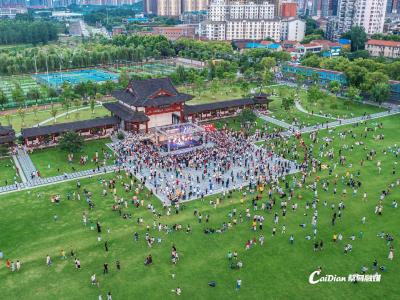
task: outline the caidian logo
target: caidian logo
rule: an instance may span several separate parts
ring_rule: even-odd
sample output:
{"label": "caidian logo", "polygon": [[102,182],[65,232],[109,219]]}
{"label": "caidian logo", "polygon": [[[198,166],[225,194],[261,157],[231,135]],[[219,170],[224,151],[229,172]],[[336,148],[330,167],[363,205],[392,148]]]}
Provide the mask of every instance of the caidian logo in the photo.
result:
{"label": "caidian logo", "polygon": [[309,283],[314,285],[320,282],[344,282],[346,281],[346,277],[334,275],[327,275],[323,276],[320,278],[316,279],[315,277],[316,275],[320,275],[321,271],[317,270],[317,271],[312,272],[309,277]]}
{"label": "caidian logo", "polygon": [[321,270],[317,270],[313,272],[312,272],[309,277],[309,283],[313,285],[322,282],[380,282],[381,280],[381,274],[375,273],[377,274],[349,274],[346,278],[345,276],[329,275],[325,275],[319,278],[315,278],[321,274]]}

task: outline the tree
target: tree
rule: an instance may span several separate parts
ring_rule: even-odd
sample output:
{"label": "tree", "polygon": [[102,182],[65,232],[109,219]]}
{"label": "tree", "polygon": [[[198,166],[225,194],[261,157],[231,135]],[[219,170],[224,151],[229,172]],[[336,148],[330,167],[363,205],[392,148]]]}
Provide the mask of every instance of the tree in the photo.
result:
{"label": "tree", "polygon": [[293,94],[291,93],[288,94],[288,95],[282,98],[282,106],[286,111],[290,111],[293,106],[295,103],[295,99]]}
{"label": "tree", "polygon": [[35,100],[36,104],[37,102],[40,97],[40,93],[38,89],[36,88],[31,88],[27,93],[27,99],[31,100]]}
{"label": "tree", "polygon": [[64,83],[62,87],[62,91],[60,95],[60,97],[62,101],[62,105],[66,110],[66,118],[69,119],[69,110],[71,106],[71,103],[75,96],[74,90],[73,90],[72,86],[67,83]]}
{"label": "tree", "polygon": [[37,123],[38,119],[37,115],[38,109],[37,103],[36,105],[32,107],[32,111],[34,115],[34,119]]}
{"label": "tree", "polygon": [[100,93],[96,93],[96,94],[94,98],[92,97],[90,98],[90,102],[89,102],[92,115],[94,114],[95,109],[97,101],[100,101],[102,97],[102,95]]}
{"label": "tree", "polygon": [[351,39],[351,50],[354,51],[362,50],[365,48],[365,44],[367,40],[367,35],[365,32],[364,28],[360,26],[352,26],[349,32],[345,33],[342,37]]}
{"label": "tree", "polygon": [[320,86],[318,86],[314,84],[308,89],[307,94],[307,101],[311,104],[313,104],[317,102],[317,101],[323,97],[323,94],[319,87]]}
{"label": "tree", "polygon": [[120,73],[120,76],[118,80],[119,84],[122,88],[126,88],[128,86],[130,78],[129,79],[129,75],[127,71],[126,70],[122,70]]}
{"label": "tree", "polygon": [[75,108],[75,118],[78,119],[79,117],[80,111],[79,109],[81,105],[81,102],[79,98],[75,98],[73,101]]}
{"label": "tree", "polygon": [[10,113],[6,113],[4,116],[7,122],[7,125],[10,126],[11,126],[12,116]]}
{"label": "tree", "polygon": [[265,85],[269,85],[273,82],[274,76],[274,74],[270,71],[265,71],[263,75],[263,76],[262,80],[259,81],[259,85],[261,85],[263,83],[267,84]]}
{"label": "tree", "polygon": [[58,96],[56,95],[58,95],[56,90],[54,88],[50,87],[49,86],[46,90],[46,94],[48,98],[52,99],[56,97]]}
{"label": "tree", "polygon": [[216,96],[216,95],[219,89],[219,82],[217,80],[213,80],[211,83],[210,90],[212,92],[212,96],[215,100]]}
{"label": "tree", "polygon": [[195,76],[195,77],[193,85],[194,87],[197,91],[199,96],[201,95],[204,88],[205,84],[203,77],[199,76]]}
{"label": "tree", "polygon": [[21,106],[25,100],[25,96],[22,89],[19,85],[16,85],[14,89],[12,91],[12,98],[14,102]]}
{"label": "tree", "polygon": [[348,98],[352,101],[359,101],[360,99],[360,90],[358,88],[351,86],[347,89],[347,93],[346,94]]}
{"label": "tree", "polygon": [[246,108],[242,110],[238,116],[239,119],[241,123],[245,123],[248,122],[253,123],[257,120],[257,116],[253,110]]}
{"label": "tree", "polygon": [[20,127],[25,127],[25,120],[26,112],[24,108],[20,107],[19,107],[17,111],[17,113],[21,120],[21,124],[22,126]]}
{"label": "tree", "polygon": [[83,137],[76,132],[72,131],[68,131],[61,136],[59,144],[61,149],[69,153],[74,153],[79,152],[83,149],[84,141]]}
{"label": "tree", "polygon": [[379,82],[373,86],[370,92],[373,99],[380,104],[389,98],[390,94],[390,88],[389,84],[381,82]]}
{"label": "tree", "polygon": [[3,91],[3,90],[0,89],[0,104],[2,107],[3,109],[4,107],[4,105],[8,102],[8,98],[7,97]]}
{"label": "tree", "polygon": [[329,83],[329,88],[330,92],[331,92],[336,95],[338,94],[341,89],[341,86],[339,82],[334,80]]}
{"label": "tree", "polygon": [[261,61],[261,65],[263,66],[264,70],[269,72],[270,70],[276,66],[276,59],[273,57],[263,57]]}
{"label": "tree", "polygon": [[299,74],[299,73],[295,75],[296,82],[298,91],[299,91],[301,87],[302,87],[306,80],[306,76],[303,74]]}
{"label": "tree", "polygon": [[54,103],[51,103],[51,106],[50,113],[53,118],[53,123],[56,123],[56,118],[58,110],[57,109],[54,105]]}
{"label": "tree", "polygon": [[186,73],[185,68],[181,65],[179,65],[176,70],[177,79],[180,84],[184,83],[186,80]]}
{"label": "tree", "polygon": [[368,72],[365,77],[364,83],[361,86],[362,90],[366,92],[371,92],[375,85],[379,83],[381,83],[388,84],[389,80],[388,76],[383,73],[379,71],[374,71],[376,72]]}
{"label": "tree", "polygon": [[365,79],[365,77],[368,72],[368,70],[364,67],[354,64],[350,64],[346,67],[345,72],[345,74],[349,84],[356,87],[360,87],[363,83]]}
{"label": "tree", "polygon": [[246,97],[248,95],[250,88],[250,86],[248,82],[246,81],[242,81],[240,84],[240,90],[241,90],[244,97]]}

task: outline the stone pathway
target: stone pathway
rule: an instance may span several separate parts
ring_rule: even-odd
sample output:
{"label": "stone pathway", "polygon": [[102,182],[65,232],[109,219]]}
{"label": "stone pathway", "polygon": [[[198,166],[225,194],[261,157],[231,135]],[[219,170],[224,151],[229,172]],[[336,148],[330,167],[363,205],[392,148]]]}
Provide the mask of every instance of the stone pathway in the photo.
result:
{"label": "stone pathway", "polygon": [[[36,178],[32,180],[29,180],[26,182],[0,187],[0,193],[8,193],[23,190],[30,189],[43,186],[55,184],[61,182],[76,180],[83,178],[105,174],[113,172],[119,168],[111,164],[111,166],[101,167],[98,169],[85,170],[67,174],[44,178]],[[29,179],[31,178],[29,175]]]}
{"label": "stone pathway", "polygon": [[24,173],[16,155],[12,155],[12,158],[14,162],[15,166],[18,170],[18,174],[20,178],[23,183],[27,182],[27,178],[26,178]]}
{"label": "stone pathway", "polygon": [[295,105],[296,109],[303,113],[313,116],[315,116],[328,119],[339,120],[339,118],[332,117],[327,115],[323,115],[315,113],[312,113],[308,111],[303,107],[299,101],[295,101]]}
{"label": "stone pathway", "polygon": [[281,127],[288,129],[293,128],[293,126],[292,125],[269,116],[265,115],[265,114],[258,111],[256,111],[256,115],[260,118],[266,121],[267,122],[269,122]]}
{"label": "stone pathway", "polygon": [[[393,109],[389,111],[381,112],[369,115],[365,117],[363,116],[329,122],[322,124],[305,127],[301,128],[296,132],[304,133],[308,133],[313,131],[320,130],[335,128],[341,126],[349,125],[357,123],[368,120],[378,119],[381,118],[395,115],[400,114],[400,108],[396,109]],[[294,134],[296,131],[292,129],[282,133],[281,134],[288,137]],[[265,140],[260,140],[263,141]]]}
{"label": "stone pathway", "polygon": [[18,148],[16,157],[19,163],[20,169],[20,173],[23,173],[26,181],[29,182],[33,180],[32,175],[32,174],[36,174],[37,172],[36,168],[33,163],[29,156],[24,149]]}

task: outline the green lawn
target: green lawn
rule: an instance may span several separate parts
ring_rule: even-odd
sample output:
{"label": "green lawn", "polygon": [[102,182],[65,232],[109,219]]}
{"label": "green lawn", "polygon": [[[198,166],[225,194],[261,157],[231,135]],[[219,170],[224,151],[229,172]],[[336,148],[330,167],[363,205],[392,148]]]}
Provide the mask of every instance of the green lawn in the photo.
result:
{"label": "green lawn", "polygon": [[[103,150],[107,153],[111,153],[111,150],[104,144],[112,142],[108,139],[102,139],[100,140],[94,140],[85,142],[84,147],[80,153],[75,153],[72,163],[68,163],[68,153],[62,150],[58,147],[39,150],[35,150],[30,156],[35,166],[40,173],[42,177],[48,177],[65,174],[65,172],[69,173],[74,171],[86,170],[96,168],[97,164],[93,160],[97,151],[98,153],[100,167],[104,162]],[[87,164],[82,165],[80,163],[80,156],[88,156]],[[113,157],[105,161],[106,164],[113,164]]]}
{"label": "green lawn", "polygon": [[[79,113],[74,112],[70,113],[69,118],[65,116],[57,118],[58,123],[66,122],[70,122],[78,120],[82,120],[109,115],[109,111],[102,106],[95,107],[94,115],[93,116],[90,109],[87,105],[84,110],[79,111]],[[43,109],[37,111],[36,115],[31,111],[26,112],[24,120],[24,128],[31,127],[36,124],[45,120],[52,118],[50,108],[50,104],[47,108]],[[22,121],[20,116],[16,113],[10,115],[11,117],[10,121],[12,126],[16,132],[20,132],[22,125]],[[3,115],[0,115],[0,123],[5,125],[9,125],[7,118]],[[57,107],[57,114],[59,115],[66,112],[65,108]],[[44,125],[51,125],[55,123],[52,120]],[[73,106],[70,110],[74,110]]]}
{"label": "green lawn", "polygon": [[279,96],[270,96],[273,100],[270,104],[270,108],[271,114],[270,116],[285,122],[289,124],[295,124],[305,126],[309,126],[324,123],[327,121],[332,121],[332,120],[304,113],[298,110],[294,107],[291,108],[290,111],[286,111],[281,107],[282,101]]}
{"label": "green lawn", "polygon": [[377,113],[386,110],[379,107],[352,101],[346,102],[346,100],[342,98],[339,98],[333,95],[328,95],[323,99],[319,100],[317,103],[311,104],[307,101],[306,91],[302,90],[300,94],[300,101],[303,107],[310,112],[318,113],[319,114],[342,118],[348,118],[365,115],[364,113],[368,114]]}
{"label": "green lawn", "polygon": [[[247,193],[244,204],[240,204],[240,193],[235,191],[231,200],[226,199],[215,210],[208,200],[190,202],[179,214],[165,215],[157,199],[149,198],[146,191],[140,192],[139,199],[152,202],[163,215],[157,220],[145,206],[137,208],[130,204],[122,211],[132,213],[132,219],[125,220],[110,208],[115,203],[111,192],[103,198],[100,177],[82,180],[82,186],[92,193],[95,209],[90,211],[85,201],[67,201],[67,193],[77,192],[75,181],[33,190],[0,196],[0,211],[5,212],[0,219],[1,247],[6,259],[23,261],[21,271],[13,273],[6,269],[3,261],[0,270],[3,299],[94,299],[111,291],[114,299],[177,299],[170,290],[180,286],[183,299],[376,299],[383,296],[387,299],[398,299],[400,261],[396,252],[393,262],[387,259],[389,248],[385,240],[377,237],[377,233],[382,232],[394,235],[394,249],[399,249],[399,210],[391,207],[392,201],[400,199],[400,186],[395,183],[399,177],[398,168],[394,163],[399,161],[389,148],[398,145],[399,117],[382,118],[383,128],[369,133],[366,138],[360,136],[364,131],[365,125],[336,129],[334,133],[322,132],[313,148],[314,154],[334,148],[335,158],[332,162],[325,155],[321,156],[322,163],[332,166],[337,160],[340,147],[347,160],[344,166],[338,166],[330,177],[327,170],[317,171],[308,178],[307,183],[326,180],[331,184],[325,193],[318,184],[318,240],[324,240],[324,250],[313,252],[313,238],[309,241],[305,237],[312,234],[311,219],[312,209],[306,210],[306,203],[312,201],[314,193],[305,185],[296,188],[292,202],[298,203],[299,208],[293,212],[290,201],[285,219],[280,213],[279,196],[274,193],[277,203],[273,210],[280,214],[276,237],[271,236],[273,214],[259,210],[253,213],[251,199],[255,196]],[[342,276],[358,272],[363,265],[368,267],[368,274],[372,274],[372,263],[374,259],[387,268],[380,283],[321,283],[314,285],[308,284],[308,277],[318,266],[322,266],[323,274],[335,274]],[[246,219],[223,234],[204,235],[203,228],[218,228],[228,220],[228,214],[234,208],[244,216],[247,206],[252,214],[263,215],[266,219],[263,232],[250,230],[251,221]],[[191,225],[193,233],[177,232],[165,233],[153,228],[153,219],[156,223]],[[98,234],[82,224],[82,212],[87,213],[92,222],[100,221],[103,227],[102,242],[97,241]],[[228,268],[227,251],[238,251],[238,258],[244,262],[241,271]],[[346,206],[336,225],[331,226],[332,204],[337,205],[342,199]],[[83,267],[76,271],[72,258],[60,259],[61,248],[68,252],[74,248]],[[374,215],[374,209],[381,191],[389,187],[390,193],[383,202],[383,216]],[[117,179],[117,194],[128,201],[133,194],[124,191],[120,184],[130,182],[122,173],[122,179]],[[245,244],[248,239],[257,238],[262,232],[265,236],[265,244],[255,246],[245,252]],[[150,226],[149,235],[163,240],[149,249],[144,240],[146,225]],[[355,196],[347,185],[350,175],[363,183]],[[177,246],[181,261],[175,266],[170,263],[171,245]],[[192,213],[196,207],[203,215],[210,214],[210,223],[199,223]],[[378,153],[361,168],[359,163],[373,147]],[[144,258],[151,253],[155,262],[150,268],[143,265]],[[49,197],[59,193],[62,199],[59,205],[52,204]],[[91,286],[90,277],[95,272],[100,282],[99,287]],[[279,140],[276,147],[284,154],[289,145]],[[337,133],[351,130],[357,137],[347,134],[346,139],[340,139]],[[352,252],[344,255],[343,248],[348,242],[354,246]],[[322,138],[328,135],[334,137],[334,142],[326,146]],[[109,275],[102,275],[103,262],[110,265]],[[235,291],[235,281],[239,278],[243,281],[241,291]],[[49,267],[45,265],[46,254],[52,255],[53,265]],[[343,241],[331,242],[334,233],[343,235]],[[376,142],[372,135],[385,134],[385,140]],[[144,224],[139,226],[135,220],[139,217],[144,217]],[[139,243],[133,240],[133,232],[139,232]],[[338,196],[332,193],[335,179],[337,184]],[[109,242],[109,252],[104,252],[104,240]],[[376,163],[382,163],[382,173],[378,174]],[[121,263],[121,271],[116,270],[115,263],[118,259]],[[217,286],[213,289],[206,284],[216,280]],[[349,195],[343,197],[340,192],[346,187]],[[290,246],[289,237],[292,233],[296,239]],[[286,225],[286,234],[281,234],[281,225]],[[370,121],[367,126],[374,128],[376,121]],[[368,195],[366,202],[361,199],[364,192]],[[305,134],[304,139],[310,148],[310,143]],[[262,202],[268,198],[264,191]],[[354,241],[349,239],[353,233],[356,237]],[[366,223],[360,221],[365,215]],[[357,178],[357,169],[362,173]],[[393,176],[392,167],[397,171]],[[306,228],[299,227],[305,222]],[[361,141],[365,144],[356,146]]]}
{"label": "green lawn", "polygon": [[11,185],[9,184],[14,184],[15,181],[20,182],[20,178],[18,174],[17,173],[15,165],[13,159],[10,157],[0,158],[0,186]]}
{"label": "green lawn", "polygon": [[[384,111],[384,109],[371,105],[353,102],[347,102],[340,98],[330,95],[311,105],[307,100],[307,92],[301,89],[299,98],[301,104],[307,111],[322,115],[328,116],[334,118],[340,117],[341,118],[350,118],[356,116],[360,116],[365,113],[369,114]],[[289,110],[291,111],[285,111],[281,106],[282,102],[280,97],[280,93],[284,93],[290,90],[295,91],[295,88],[289,87],[284,85],[272,87],[275,95],[270,97],[274,100],[270,105],[271,116],[291,124],[295,123],[302,126],[308,126],[334,121],[330,118],[325,118],[314,115],[303,113],[294,107]]]}
{"label": "green lawn", "polygon": [[[212,122],[218,130],[219,129],[228,128],[235,131],[239,131],[245,128],[246,125],[241,123],[238,117],[231,117],[223,119],[222,119]],[[265,131],[272,133],[276,130],[281,130],[282,128],[276,125],[271,123],[267,123],[267,122],[260,118],[257,118],[256,123],[257,124],[249,124],[250,126],[250,131],[249,129],[250,134],[254,134],[256,130],[260,130]]]}
{"label": "green lawn", "polygon": [[178,88],[180,92],[188,93],[194,96],[192,100],[187,103],[190,104],[200,104],[212,102],[244,98],[243,93],[238,86],[234,85],[226,84],[219,84],[217,93],[213,91],[208,87],[199,93],[195,90],[194,92],[192,88],[182,86]]}

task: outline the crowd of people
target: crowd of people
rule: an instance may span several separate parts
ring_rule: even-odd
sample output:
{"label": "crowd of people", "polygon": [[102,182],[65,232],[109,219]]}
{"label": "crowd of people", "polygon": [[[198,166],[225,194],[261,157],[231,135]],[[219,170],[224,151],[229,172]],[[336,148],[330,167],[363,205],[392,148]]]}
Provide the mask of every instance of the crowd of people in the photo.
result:
{"label": "crowd of people", "polygon": [[167,203],[198,198],[203,198],[207,195],[225,191],[249,184],[254,187],[260,184],[272,182],[292,172],[300,171],[301,167],[292,162],[277,156],[273,152],[255,146],[243,133],[226,130],[221,130],[207,133],[207,140],[213,143],[213,147],[205,147],[179,154],[161,155],[158,146],[148,141],[143,141],[132,135],[115,145],[114,148],[118,155],[118,163],[130,167],[134,175],[142,179],[143,183],[148,185],[157,196]]}
{"label": "crowd of people", "polygon": [[[192,225],[179,223],[169,224],[160,217],[177,215],[186,209],[185,200],[204,197],[214,192],[221,192],[215,197],[209,199],[209,208],[216,208],[227,202],[233,203],[232,193],[239,197],[239,201],[232,205],[221,226],[214,227],[209,224],[212,213],[194,209],[192,223],[201,225],[203,234],[225,233],[243,224],[248,227],[248,236],[244,238],[241,251],[228,251],[228,266],[233,272],[247,267],[240,256],[252,255],[252,249],[274,240],[266,242],[266,229],[270,230],[272,240],[281,234],[294,248],[298,237],[310,241],[310,251],[319,252],[338,243],[342,252],[348,256],[359,247],[358,241],[363,239],[363,231],[366,225],[366,218],[362,216],[359,232],[345,237],[337,229],[337,224],[345,218],[348,210],[347,201],[354,198],[366,203],[371,199],[364,190],[365,184],[362,174],[367,162],[371,162],[378,176],[383,173],[392,175],[392,181],[382,188],[376,204],[375,213],[377,218],[382,216],[386,198],[390,196],[393,190],[400,188],[400,179],[396,178],[396,161],[400,153],[399,144],[383,150],[383,155],[390,155],[395,159],[391,170],[386,170],[383,165],[375,163],[377,150],[366,147],[367,138],[373,138],[383,128],[383,124],[376,124],[371,131],[366,124],[362,134],[358,133],[361,122],[352,129],[326,131],[324,138],[314,131],[307,136],[298,135],[294,138],[280,136],[267,141],[263,147],[257,147],[243,133],[226,130],[211,132],[207,137],[215,146],[176,155],[161,155],[154,144],[142,140],[132,135],[114,145],[119,166],[110,178],[99,180],[100,188],[98,193],[105,199],[111,198],[110,210],[119,218],[136,221],[133,243],[145,243],[150,251],[163,242],[164,236],[181,232],[192,235]],[[88,204],[88,210],[82,213],[82,226],[91,231],[105,252],[113,251],[109,227],[104,229],[101,220],[91,219],[91,212],[96,206],[91,192],[77,180],[75,191],[66,194],[67,201],[81,201],[81,193]],[[376,237],[384,239],[388,252],[388,260],[394,260],[394,233],[381,232]],[[333,234],[331,244],[320,237],[321,214],[328,215],[327,223]],[[75,251],[71,250],[70,258],[61,250],[61,260],[70,260],[77,271],[85,267]],[[301,231],[297,231],[289,225],[290,214],[302,215]],[[170,251],[170,262],[173,267],[182,259],[174,243]],[[144,259],[143,264],[150,268],[161,259],[150,252]],[[154,194],[164,199],[163,209],[157,209],[150,201]],[[8,260],[7,265],[11,271],[19,271],[21,267],[20,259],[14,263]],[[111,272],[111,261],[106,261],[102,266],[104,277]],[[90,278],[91,285],[101,287],[96,273],[92,272]],[[54,262],[50,255],[45,255],[46,266],[51,268]],[[380,265],[374,259],[373,270],[386,270],[386,266]],[[363,158],[357,162],[349,155],[358,151]],[[180,296],[183,289],[179,286],[170,291]],[[338,138],[342,144],[338,150],[332,144]],[[236,291],[241,289],[242,279],[236,279]],[[121,263],[118,259],[115,263],[115,270],[121,270]],[[64,195],[57,195],[57,203],[63,200]],[[394,199],[391,206],[395,210],[398,204]],[[297,172],[291,177],[285,176],[293,171]],[[368,267],[363,265],[361,269],[367,273]],[[213,288],[217,283],[213,281],[208,284]],[[111,300],[111,292],[107,292],[107,299]],[[319,177],[324,169],[327,176]],[[146,216],[139,208],[148,211]],[[146,192],[146,183],[151,189]],[[358,162],[359,168],[352,167]]]}

